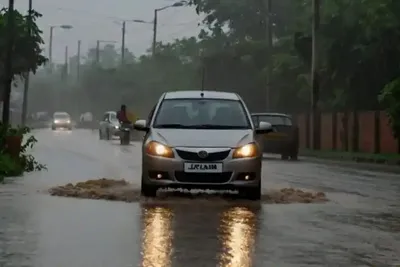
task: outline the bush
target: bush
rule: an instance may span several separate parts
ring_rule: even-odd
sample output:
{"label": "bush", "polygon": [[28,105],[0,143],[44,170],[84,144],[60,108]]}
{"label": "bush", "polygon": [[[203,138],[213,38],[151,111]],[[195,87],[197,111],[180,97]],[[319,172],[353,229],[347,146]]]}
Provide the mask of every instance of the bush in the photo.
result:
{"label": "bush", "polygon": [[24,170],[23,166],[17,161],[10,156],[6,154],[1,154],[0,157],[0,182],[4,177],[15,176],[19,176],[23,174]]}
{"label": "bush", "polygon": [[30,133],[30,129],[26,127],[19,127],[17,128],[7,127],[3,125],[0,125],[0,143],[1,147],[0,156],[0,183],[5,177],[14,176],[19,176],[26,172],[39,171],[47,168],[46,166],[37,162],[35,158],[30,154],[29,155],[28,150],[33,148],[34,144],[37,143],[37,139],[33,135],[26,139],[25,143],[21,144],[21,145],[18,157],[16,158],[7,153],[5,140],[7,136],[19,136],[24,137]]}
{"label": "bush", "polygon": [[396,139],[400,139],[400,77],[391,82],[386,85],[382,91],[378,98],[379,102],[387,107],[385,110],[389,118],[389,121],[394,135]]}

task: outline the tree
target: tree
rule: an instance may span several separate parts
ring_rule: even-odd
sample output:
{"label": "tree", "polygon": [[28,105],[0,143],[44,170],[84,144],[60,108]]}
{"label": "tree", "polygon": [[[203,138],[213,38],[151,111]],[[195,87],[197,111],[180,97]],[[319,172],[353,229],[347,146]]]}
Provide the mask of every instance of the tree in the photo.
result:
{"label": "tree", "polygon": [[[13,15],[15,23],[14,34],[15,33],[12,66],[12,80],[17,76],[21,76],[28,71],[35,73],[38,67],[44,64],[47,59],[41,55],[42,50],[40,46],[44,43],[41,37],[42,32],[41,31],[36,24],[36,19],[42,16],[37,11],[32,11],[31,16],[32,20],[30,34],[28,29],[29,18],[29,14],[23,15],[15,10]],[[6,56],[6,48],[7,38],[3,38],[7,35],[7,19],[10,14],[8,13],[7,9],[2,9],[0,12],[0,36],[3,36],[0,39],[0,77],[2,81],[10,77],[4,77],[4,63]],[[9,111],[5,108],[3,111],[3,123],[8,124],[9,118]],[[6,97],[4,100],[4,107],[8,107],[10,99]]]}

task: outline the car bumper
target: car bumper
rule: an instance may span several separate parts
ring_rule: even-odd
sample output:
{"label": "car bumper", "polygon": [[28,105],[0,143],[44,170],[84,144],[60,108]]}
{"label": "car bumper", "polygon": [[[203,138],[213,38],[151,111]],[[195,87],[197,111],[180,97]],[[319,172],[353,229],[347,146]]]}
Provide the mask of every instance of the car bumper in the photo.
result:
{"label": "car bumper", "polygon": [[53,123],[52,126],[52,128],[71,128],[72,126],[72,124],[70,123]]}
{"label": "car bumper", "polygon": [[145,154],[143,157],[142,177],[143,183],[159,187],[197,189],[216,189],[233,190],[239,188],[259,187],[261,176],[261,158],[241,159],[230,159],[222,161],[223,165],[222,169],[222,173],[184,173],[184,163],[192,162],[177,158],[172,159],[152,156]]}

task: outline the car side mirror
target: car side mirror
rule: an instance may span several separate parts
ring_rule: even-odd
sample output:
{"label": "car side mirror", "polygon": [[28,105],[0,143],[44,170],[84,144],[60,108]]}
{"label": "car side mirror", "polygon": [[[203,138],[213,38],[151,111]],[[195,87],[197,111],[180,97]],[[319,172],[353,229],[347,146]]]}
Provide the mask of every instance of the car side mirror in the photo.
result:
{"label": "car side mirror", "polygon": [[266,134],[270,133],[274,131],[272,125],[270,123],[262,121],[261,122],[260,120],[259,125],[256,129],[256,134]]}
{"label": "car side mirror", "polygon": [[140,131],[146,131],[146,133],[149,129],[149,127],[147,127],[147,123],[146,120],[137,120],[134,124],[134,129]]}

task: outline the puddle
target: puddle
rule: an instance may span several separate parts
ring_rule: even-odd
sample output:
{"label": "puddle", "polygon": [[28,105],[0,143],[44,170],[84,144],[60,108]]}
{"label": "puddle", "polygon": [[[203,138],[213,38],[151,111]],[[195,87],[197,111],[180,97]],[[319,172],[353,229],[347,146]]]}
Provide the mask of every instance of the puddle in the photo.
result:
{"label": "puddle", "polygon": [[[230,192],[218,192],[210,190],[196,190],[192,191],[184,190],[159,190],[157,198],[145,198],[141,197],[139,188],[133,186],[124,180],[116,180],[103,178],[101,179],[91,180],[74,184],[70,183],[66,185],[53,187],[48,191],[52,196],[69,197],[87,199],[93,199],[129,202],[147,202],[151,203],[158,202],[170,202],[176,200],[180,202],[184,199],[193,199],[206,202],[215,203],[215,201],[223,201],[227,202],[238,201],[242,202],[247,200],[239,200],[235,199],[235,195]],[[262,195],[261,202],[269,204],[313,203],[321,203],[329,201],[324,192],[319,192],[307,191],[291,188],[285,188],[281,189],[269,190]]]}

